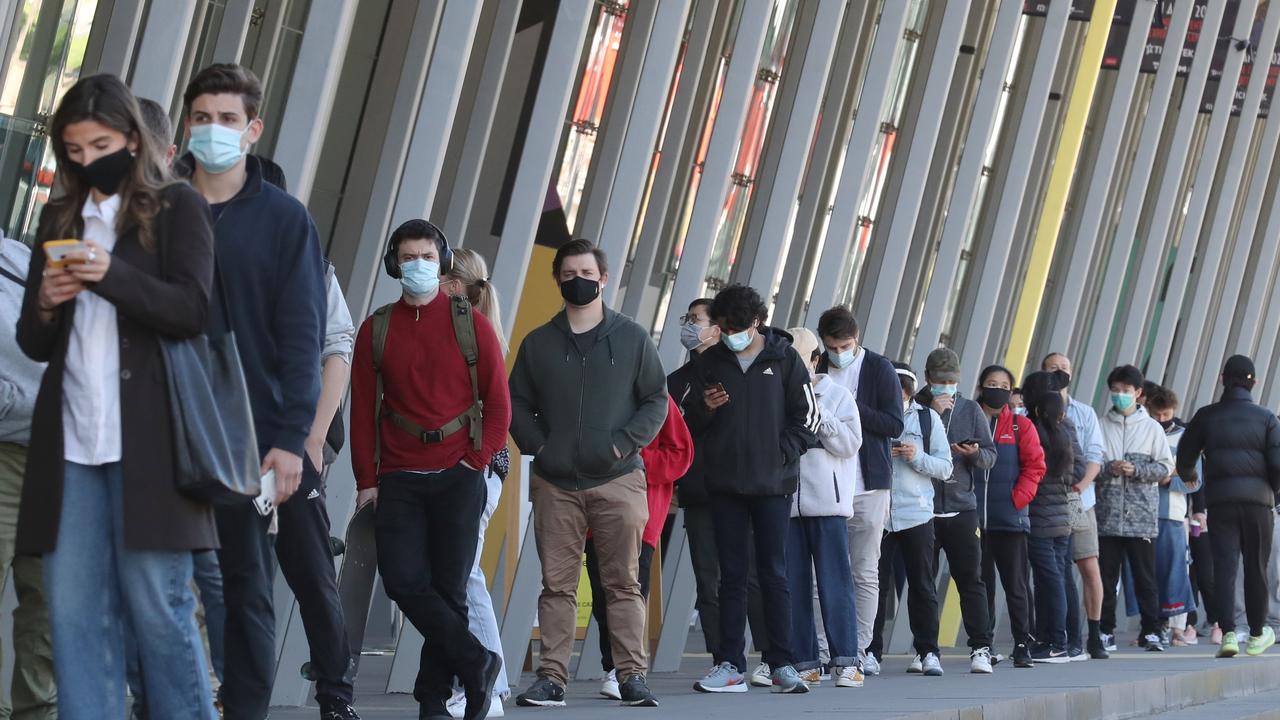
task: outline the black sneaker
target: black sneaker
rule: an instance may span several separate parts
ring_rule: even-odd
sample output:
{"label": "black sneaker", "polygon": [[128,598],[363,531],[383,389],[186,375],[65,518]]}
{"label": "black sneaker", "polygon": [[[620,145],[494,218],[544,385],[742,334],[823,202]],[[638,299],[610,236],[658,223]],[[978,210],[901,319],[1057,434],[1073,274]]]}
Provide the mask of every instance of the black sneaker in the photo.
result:
{"label": "black sneaker", "polygon": [[471,672],[459,677],[465,691],[466,703],[466,709],[463,716],[464,720],[473,720],[487,716],[492,700],[492,690],[502,666],[502,657],[491,651],[485,649],[485,660]]}
{"label": "black sneaker", "polygon": [[1147,652],[1163,652],[1165,649],[1163,642],[1158,634],[1148,634],[1143,638],[1144,642],[1142,644]]}
{"label": "black sneaker", "polygon": [[620,685],[621,705],[636,707],[657,707],[659,703],[647,686],[644,676],[637,674],[633,674]]}
{"label": "black sneaker", "polygon": [[1012,655],[1014,666],[1016,668],[1030,668],[1034,667],[1034,662],[1030,650],[1026,644],[1017,644]]}
{"label": "black sneaker", "polygon": [[1067,650],[1063,648],[1055,648],[1047,644],[1042,643],[1035,648],[1032,652],[1032,657],[1034,661],[1039,663],[1062,664],[1069,662],[1069,658]]}
{"label": "black sneaker", "polygon": [[540,676],[527,691],[517,696],[516,700],[517,706],[530,707],[565,707],[565,689],[550,679]]}
{"label": "black sneaker", "polygon": [[1104,641],[1100,638],[1096,640],[1091,639],[1088,643],[1087,652],[1091,660],[1102,660],[1109,659],[1110,655],[1105,648]]}
{"label": "black sneaker", "polygon": [[320,716],[321,720],[360,720],[360,717],[350,703],[340,699],[326,697],[318,699],[320,710]]}

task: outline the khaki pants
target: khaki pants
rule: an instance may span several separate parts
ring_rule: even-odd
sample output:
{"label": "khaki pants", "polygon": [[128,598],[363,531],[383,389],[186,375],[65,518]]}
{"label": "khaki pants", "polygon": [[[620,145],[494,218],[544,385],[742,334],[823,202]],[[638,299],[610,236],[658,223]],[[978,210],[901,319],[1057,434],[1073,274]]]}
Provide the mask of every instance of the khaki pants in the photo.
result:
{"label": "khaki pants", "polygon": [[635,471],[595,488],[579,491],[566,491],[534,475],[530,492],[534,510],[535,538],[543,573],[543,588],[539,602],[539,623],[541,642],[539,675],[566,686],[568,678],[567,666],[574,645],[576,621],[576,597],[586,534],[591,529],[600,567],[601,580],[605,590],[612,651],[619,681],[636,674],[644,675],[647,669],[647,649],[645,641],[646,604],[640,590],[638,563],[643,532],[648,517],[646,480],[643,471]]}
{"label": "khaki pants", "polygon": [[40,557],[15,556],[15,541],[21,492],[27,453],[25,446],[0,442],[0,592],[2,592],[8,571],[12,569],[18,605],[13,618],[14,671],[12,689],[12,709],[5,703],[0,703],[0,718],[12,717],[16,720],[40,720],[57,718],[57,695],[54,680],[48,610],[45,599]]}

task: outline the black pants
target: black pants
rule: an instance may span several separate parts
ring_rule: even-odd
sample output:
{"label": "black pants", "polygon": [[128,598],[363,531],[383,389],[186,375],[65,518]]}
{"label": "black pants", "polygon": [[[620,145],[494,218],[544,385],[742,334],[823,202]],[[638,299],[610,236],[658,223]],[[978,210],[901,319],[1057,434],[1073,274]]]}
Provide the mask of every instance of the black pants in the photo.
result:
{"label": "black pants", "polygon": [[1270,560],[1274,513],[1271,507],[1239,503],[1214,505],[1209,511],[1215,579],[1214,598],[1216,605],[1213,612],[1223,633],[1235,631],[1235,603],[1236,581],[1239,559],[1243,557],[1245,610],[1251,636],[1261,635],[1266,622],[1269,604],[1267,581],[1267,566]]}
{"label": "black pants", "polygon": [[[1191,536],[1188,543],[1192,561],[1190,571],[1190,577],[1192,585],[1193,597],[1198,597],[1197,610],[1189,614],[1196,619],[1189,618],[1189,623],[1199,624],[1202,618],[1206,627],[1216,623],[1215,569],[1213,558],[1211,533],[1202,533],[1200,536]],[[1197,613],[1203,613],[1202,617]]]}
{"label": "black pants", "polygon": [[[685,506],[683,515],[696,587],[696,606],[707,652],[717,658],[720,654],[720,613],[719,596],[720,570],[713,518],[709,505]],[[748,622],[755,647],[762,652],[768,652],[768,637],[764,622],[763,604],[755,571],[751,568],[748,579]],[[748,541],[741,551],[747,554],[749,567],[754,567],[752,543]]]}
{"label": "black pants", "polygon": [[[755,566],[760,585],[769,647],[764,653],[764,661],[775,669],[795,662],[791,639],[791,599],[787,582],[785,552],[790,519],[791,496],[712,495],[711,503],[721,575],[719,592],[721,646],[714,663],[729,662],[740,670],[745,670],[745,635],[747,620],[751,558],[743,550],[748,543],[754,544]],[[810,596],[796,601],[810,602]]]}
{"label": "black pants", "polygon": [[[1140,609],[1142,635],[1160,634],[1162,623],[1159,613],[1158,588],[1154,572],[1155,556],[1153,539],[1144,538],[1115,537],[1099,537],[1099,555],[1100,571],[1103,587],[1103,597],[1100,626],[1101,633],[1113,634],[1116,624],[1117,586],[1125,558],[1129,560],[1134,582],[1134,589]],[[1265,597],[1263,608],[1265,617]]]}
{"label": "black pants", "polygon": [[[599,562],[594,543],[588,538],[585,548],[586,560],[586,568],[592,592],[592,614],[598,625],[602,668],[606,673],[615,669],[612,651],[612,644],[608,626],[606,592],[600,575]],[[649,592],[650,574],[655,548],[642,542],[638,568],[641,596],[647,599]]]}
{"label": "black pants", "polygon": [[413,697],[420,703],[443,703],[450,696],[454,675],[462,677],[485,661],[488,652],[468,628],[466,586],[475,558],[479,525],[488,492],[482,473],[459,465],[431,476],[407,473],[390,473],[379,478],[379,495],[376,509],[375,532],[379,572],[388,595],[425,638]]}
{"label": "black pants", "polygon": [[353,702],[353,690],[348,671],[351,659],[330,541],[330,525],[321,475],[311,465],[310,460],[304,458],[304,472],[299,491],[278,508],[278,531],[275,548],[281,571],[296,599],[310,651],[311,674],[316,678],[316,696]]}
{"label": "black pants", "polygon": [[988,637],[994,641],[994,629],[996,614],[996,597],[995,586],[997,569],[1004,590],[1010,617],[1010,629],[1015,644],[1030,644],[1030,603],[1026,581],[1026,570],[1028,563],[1027,534],[1022,532],[992,531],[983,531],[981,538],[982,562],[982,576],[986,591],[989,622]]}
{"label": "black pants", "polygon": [[[934,519],[921,525],[897,532],[887,532],[882,541],[879,571],[879,604],[871,643],[865,651],[879,659],[883,658],[883,632],[888,604],[896,592],[897,587],[893,574],[895,559],[900,552],[904,562],[907,575],[907,609],[916,652],[922,657],[929,653],[938,654],[939,612],[934,564]],[[901,603],[895,616],[898,622],[902,620]]]}
{"label": "black pants", "polygon": [[976,510],[961,512],[951,518],[934,518],[935,549],[934,554],[934,567],[939,568],[938,556],[941,551],[946,553],[951,577],[955,582],[960,596],[962,617],[970,649],[976,649],[991,646],[991,622],[988,608],[987,589],[982,576],[982,555],[981,542],[977,534],[978,523]]}
{"label": "black pants", "polygon": [[221,546],[217,553],[222,573],[226,611],[224,639],[224,674],[220,694],[227,717],[260,720],[267,716],[276,665],[274,612],[273,607],[271,541],[268,533],[269,519],[260,515],[252,502],[216,507],[215,516]]}

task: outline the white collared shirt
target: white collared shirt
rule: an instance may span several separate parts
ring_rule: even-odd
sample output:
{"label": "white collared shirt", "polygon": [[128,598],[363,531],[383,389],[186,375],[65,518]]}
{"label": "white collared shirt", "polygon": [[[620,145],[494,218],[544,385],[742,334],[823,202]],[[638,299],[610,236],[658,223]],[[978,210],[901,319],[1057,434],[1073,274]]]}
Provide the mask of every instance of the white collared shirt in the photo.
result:
{"label": "white collared shirt", "polygon": [[[827,372],[832,379],[848,389],[856,401],[862,367],[867,353],[863,347],[859,345],[852,363],[848,367],[841,369],[830,365]],[[855,496],[871,492],[866,488],[860,461],[853,464],[854,470],[854,492]]]}
{"label": "white collared shirt", "polygon": [[[92,291],[84,291],[75,298],[76,307],[67,350],[63,383],[64,458],[79,464],[96,466],[119,461],[122,455],[120,395],[120,372],[117,312],[114,305]],[[122,202],[117,194],[98,205],[90,194],[81,210],[84,226],[83,240],[91,240],[109,252],[113,250],[116,240],[115,221]]]}

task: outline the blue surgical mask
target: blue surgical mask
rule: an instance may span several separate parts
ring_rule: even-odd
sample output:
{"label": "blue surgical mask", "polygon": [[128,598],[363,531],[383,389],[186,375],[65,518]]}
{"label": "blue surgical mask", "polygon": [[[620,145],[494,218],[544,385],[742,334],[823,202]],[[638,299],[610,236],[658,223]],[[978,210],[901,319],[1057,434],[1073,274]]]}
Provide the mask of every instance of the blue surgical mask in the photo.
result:
{"label": "blue surgical mask", "polygon": [[1021,416],[1027,416],[1027,411],[1025,407],[1018,407],[1013,410],[1014,414]]}
{"label": "blue surgical mask", "polygon": [[722,340],[727,347],[732,351],[736,353],[745,350],[750,345],[754,338],[754,327],[738,333],[722,335]]}
{"label": "blue surgical mask", "polygon": [[1134,406],[1135,402],[1135,396],[1130,393],[1118,393],[1112,392],[1111,397],[1112,403],[1116,410],[1122,413],[1126,412]]}
{"label": "blue surgical mask", "polygon": [[423,297],[431,294],[437,290],[439,285],[439,265],[436,261],[416,259],[400,265],[401,276],[400,281],[403,288],[409,295],[416,297]]}
{"label": "blue surgical mask", "polygon": [[191,126],[188,148],[199,165],[207,172],[214,174],[220,174],[231,169],[245,156],[245,150],[241,145],[241,141],[248,128],[238,130],[214,123]]}
{"label": "blue surgical mask", "polygon": [[930,388],[932,395],[936,397],[945,395],[948,396],[955,396],[958,391],[958,384],[953,383],[949,384],[932,384]]}
{"label": "blue surgical mask", "polygon": [[681,331],[681,342],[683,347],[690,351],[694,350],[702,344],[701,332],[704,328],[694,323],[690,322],[682,326]]}
{"label": "blue surgical mask", "polygon": [[853,362],[856,356],[856,351],[851,349],[837,353],[833,353],[829,348],[826,352],[830,365],[838,369],[843,369],[849,367]]}

